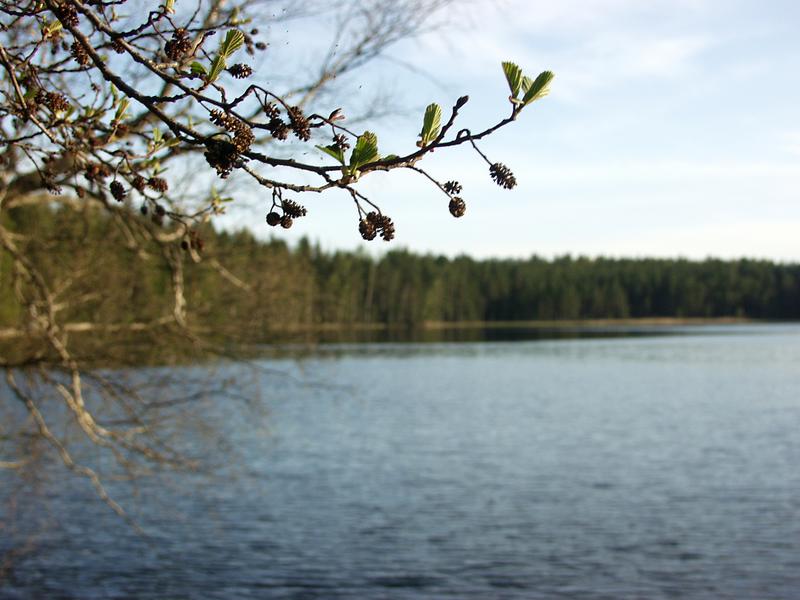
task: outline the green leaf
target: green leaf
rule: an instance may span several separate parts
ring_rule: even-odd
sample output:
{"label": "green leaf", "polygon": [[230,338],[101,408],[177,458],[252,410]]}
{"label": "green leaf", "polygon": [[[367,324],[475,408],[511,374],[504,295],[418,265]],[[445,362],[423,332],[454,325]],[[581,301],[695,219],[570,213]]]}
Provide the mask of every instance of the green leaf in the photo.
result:
{"label": "green leaf", "polygon": [[208,72],[207,79],[209,83],[215,81],[219,76],[225,69],[227,65],[225,57],[221,54],[215,58],[211,65],[210,71]]}
{"label": "green leaf", "polygon": [[159,128],[155,127],[152,132],[153,138],[153,143],[156,145],[160,144],[162,140],[162,134]]}
{"label": "green leaf", "polygon": [[165,5],[165,11],[169,14],[174,14],[174,8],[175,0],[166,0]]}
{"label": "green leaf", "polygon": [[212,63],[210,69],[207,73],[204,67],[198,63],[192,63],[191,68],[193,73],[204,75],[209,83],[214,82],[227,67],[227,59],[240,48],[244,43],[244,34],[237,30],[232,29],[227,32],[225,40],[220,44],[219,53]]}
{"label": "green leaf", "polygon": [[521,68],[513,62],[506,61],[501,64],[513,98],[517,98],[521,88],[522,82],[522,77],[523,77]]}
{"label": "green leaf", "polygon": [[524,105],[527,105],[537,100],[542,98],[548,94],[550,85],[555,76],[553,72],[549,71],[544,71],[529,85],[522,99]]}
{"label": "green leaf", "polygon": [[224,40],[220,45],[219,54],[225,58],[229,58],[234,53],[243,46],[245,39],[244,34],[238,30],[232,29],[228,31]]}
{"label": "green leaf", "polygon": [[377,142],[377,137],[373,132],[366,131],[358,138],[350,158],[350,166],[351,170],[355,170],[368,163],[378,160],[379,156]]}
{"label": "green leaf", "polygon": [[119,122],[123,118],[129,106],[129,101],[126,97],[120,100],[120,101],[115,114],[114,120]]}
{"label": "green leaf", "polygon": [[386,161],[390,161],[395,160],[401,158],[396,154],[390,154],[388,155],[383,157],[382,160]]}
{"label": "green leaf", "polygon": [[190,64],[191,73],[198,75],[202,75],[204,76],[208,74],[208,72],[204,65],[199,62],[195,61]]}
{"label": "green leaf", "polygon": [[48,38],[52,36],[63,29],[63,24],[58,20],[49,23],[43,27],[42,32],[44,38]]}
{"label": "green leaf", "polygon": [[433,103],[426,108],[422,129],[420,133],[421,138],[420,143],[423,147],[431,143],[439,135],[441,127],[441,121],[442,111],[440,105]]}
{"label": "green leaf", "polygon": [[344,152],[342,148],[332,144],[331,145],[325,146],[317,145],[316,147],[320,150],[331,156],[341,163],[341,164],[345,164]]}

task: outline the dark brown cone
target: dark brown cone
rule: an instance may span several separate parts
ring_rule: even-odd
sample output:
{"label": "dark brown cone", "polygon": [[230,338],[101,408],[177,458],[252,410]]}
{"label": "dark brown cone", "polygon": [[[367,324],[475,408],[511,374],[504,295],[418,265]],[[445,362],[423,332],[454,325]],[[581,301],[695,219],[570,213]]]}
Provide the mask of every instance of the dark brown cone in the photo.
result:
{"label": "dark brown cone", "polygon": [[380,230],[382,239],[388,242],[395,238],[395,227],[391,219],[387,215],[379,214],[376,220],[376,227]]}
{"label": "dark brown cone", "polygon": [[311,138],[310,126],[309,122],[300,108],[295,106],[296,107],[289,107],[288,112],[291,123],[291,127],[297,137],[303,141],[307,141]]}
{"label": "dark brown cone", "polygon": [[458,181],[452,180],[447,182],[442,186],[446,192],[451,195],[456,195],[462,193],[462,187]]}
{"label": "dark brown cone", "polygon": [[336,134],[333,138],[333,143],[339,150],[345,151],[350,148],[350,144],[346,136],[342,134]]}
{"label": "dark brown cone", "polygon": [[179,61],[191,50],[192,44],[185,29],[181,28],[175,30],[171,38],[165,45],[165,53],[167,57],[174,61]]}
{"label": "dark brown cone", "polygon": [[307,210],[301,205],[293,201],[285,198],[282,202],[283,213],[292,218],[299,218],[307,215]]}
{"label": "dark brown cone", "polygon": [[239,162],[239,156],[234,145],[227,141],[214,139],[206,141],[206,151],[204,155],[209,165],[215,168],[218,175],[222,178],[227,178]]}
{"label": "dark brown cone", "polygon": [[80,66],[87,66],[90,62],[90,57],[81,43],[76,41],[70,46],[70,51],[73,57]]}
{"label": "dark brown cone", "polygon": [[118,202],[122,202],[125,198],[126,194],[125,190],[123,186],[120,182],[115,180],[109,185],[109,189],[112,195]]}
{"label": "dark brown cone", "polygon": [[158,192],[165,193],[168,189],[168,184],[166,180],[162,178],[158,177],[152,177],[148,179],[147,184],[150,188]]}
{"label": "dark brown cone", "polygon": [[238,63],[233,65],[227,69],[230,74],[235,78],[239,79],[243,79],[247,78],[251,76],[253,72],[252,68],[248,65],[242,63]]}
{"label": "dark brown cone", "polygon": [[497,185],[506,189],[513,189],[517,183],[515,177],[509,168],[505,165],[501,163],[495,163],[490,166],[490,175]]}
{"label": "dark brown cone", "polygon": [[365,240],[369,241],[374,240],[377,234],[377,230],[374,223],[370,221],[366,220],[359,220],[359,230],[361,237]]}
{"label": "dark brown cone", "polygon": [[466,205],[463,199],[457,197],[453,197],[450,201],[449,206],[449,210],[452,216],[458,218],[462,217],[465,213],[466,209]]}

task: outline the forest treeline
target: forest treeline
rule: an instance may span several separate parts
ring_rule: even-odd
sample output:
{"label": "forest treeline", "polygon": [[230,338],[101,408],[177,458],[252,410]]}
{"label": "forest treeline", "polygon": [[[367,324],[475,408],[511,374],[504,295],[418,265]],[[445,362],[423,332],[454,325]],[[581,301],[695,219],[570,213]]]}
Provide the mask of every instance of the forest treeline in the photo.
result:
{"label": "forest treeline", "polygon": [[[655,317],[742,317],[766,319],[800,319],[800,265],[754,260],[611,259],[577,257],[475,260],[466,256],[451,258],[393,250],[376,259],[363,252],[324,251],[304,241],[292,248],[281,240],[259,241],[249,231],[215,232],[210,226],[197,234],[204,240],[203,261],[194,263],[176,240],[176,252],[182,252],[190,323],[215,332],[265,340],[281,328],[325,324],[396,324],[412,326],[428,321],[499,321]],[[124,227],[98,212],[24,206],[2,213],[3,224],[19,235],[17,246],[32,261],[62,280],[60,288],[65,321],[126,322],[146,321],[171,310],[171,272],[153,244],[151,260],[133,260],[131,244],[126,243]],[[7,254],[0,257],[0,327],[18,326],[23,321]]]}

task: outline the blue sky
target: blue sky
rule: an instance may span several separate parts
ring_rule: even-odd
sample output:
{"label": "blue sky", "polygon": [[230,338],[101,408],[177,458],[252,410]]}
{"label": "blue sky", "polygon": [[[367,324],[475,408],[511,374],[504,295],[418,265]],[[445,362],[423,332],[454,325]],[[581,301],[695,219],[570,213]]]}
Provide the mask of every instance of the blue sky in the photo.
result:
{"label": "blue sky", "polygon": [[[550,96],[524,110],[519,121],[481,144],[488,156],[513,168],[520,185],[510,192],[493,185],[483,162],[469,149],[437,153],[426,165],[434,177],[461,180],[468,209],[462,220],[450,217],[445,196],[412,173],[371,176],[358,185],[396,221],[398,239],[391,246],[451,255],[465,253],[481,257],[575,254],[627,256],[755,257],[800,261],[800,2],[707,0],[564,0],[552,2],[511,1],[456,3],[443,30],[395,47],[391,55],[423,69],[433,77],[418,75],[390,58],[372,66],[367,77],[358,82],[360,96],[390,91],[407,110],[407,115],[376,123],[382,154],[413,150],[423,107],[432,100],[448,106],[463,92],[472,97],[462,116],[462,126],[477,129],[506,114],[508,92],[499,66],[502,60],[514,60],[533,76],[545,68],[557,72]],[[352,204],[345,195],[304,197],[310,216],[282,235],[293,241],[304,234],[327,249],[360,247]],[[236,212],[228,221],[256,220]],[[375,251],[389,246],[377,241],[365,246]]]}

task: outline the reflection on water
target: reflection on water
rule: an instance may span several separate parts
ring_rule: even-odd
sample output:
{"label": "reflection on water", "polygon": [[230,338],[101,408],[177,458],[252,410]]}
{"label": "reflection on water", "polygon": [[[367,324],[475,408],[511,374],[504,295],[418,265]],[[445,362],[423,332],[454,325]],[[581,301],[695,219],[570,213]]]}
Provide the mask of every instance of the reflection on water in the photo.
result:
{"label": "reflection on water", "polygon": [[319,352],[344,351],[362,352],[367,348],[374,348],[384,351],[397,349],[402,352],[417,351],[416,345],[491,342],[505,342],[602,339],[673,336],[775,335],[794,325],[743,324],[711,324],[695,325],[595,324],[583,325],[577,324],[514,326],[458,326],[428,329],[422,328],[401,328],[321,331],[299,334],[296,340],[260,346],[260,350],[271,356],[282,356],[313,355]]}
{"label": "reflection on water", "polygon": [[[679,335],[508,342],[326,345],[299,360],[271,358],[254,383],[245,365],[228,365],[219,376],[236,377],[247,396],[259,390],[262,403],[213,400],[195,408],[199,416],[218,427],[214,437],[194,436],[184,442],[219,465],[214,474],[155,475],[139,482],[139,496],[130,496],[127,505],[151,537],[141,539],[94,500],[83,482],[56,476],[42,483],[18,518],[11,536],[0,534],[0,551],[22,538],[37,516],[49,512],[59,524],[39,535],[35,551],[23,557],[0,588],[2,598],[520,598],[797,598],[800,578],[800,326],[777,325],[706,329],[684,328]],[[0,474],[0,499],[11,479]]]}
{"label": "reflection on water", "polygon": [[365,330],[322,331],[316,334],[316,340],[322,344],[345,343],[409,343],[527,341],[555,339],[570,339],[673,335],[682,331],[677,327],[653,327],[616,325],[596,326],[565,325],[563,326],[506,326],[444,327],[440,329],[400,328]]}

